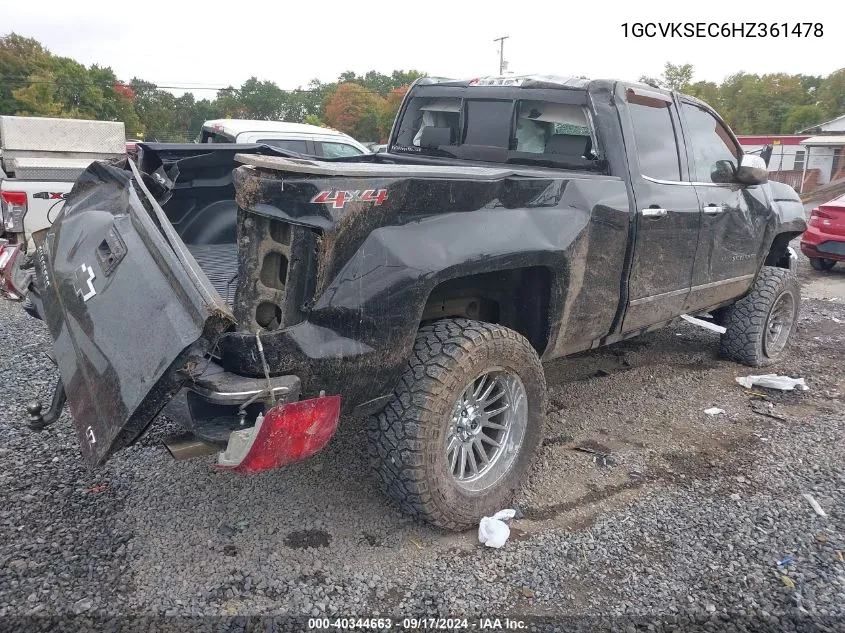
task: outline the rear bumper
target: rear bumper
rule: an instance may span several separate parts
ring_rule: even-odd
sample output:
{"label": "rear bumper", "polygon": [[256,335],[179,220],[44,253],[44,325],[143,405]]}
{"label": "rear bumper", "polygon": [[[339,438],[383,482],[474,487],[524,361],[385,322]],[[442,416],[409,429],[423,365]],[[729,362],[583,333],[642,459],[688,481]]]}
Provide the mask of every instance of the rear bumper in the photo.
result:
{"label": "rear bumper", "polygon": [[245,377],[225,370],[214,362],[209,362],[206,366],[197,368],[196,372],[164,410],[165,414],[202,440],[224,448],[231,432],[252,425],[260,414],[267,409],[278,404],[298,401],[300,393],[300,380],[296,375],[276,376],[269,379]]}
{"label": "rear bumper", "polygon": [[811,258],[820,258],[829,259],[837,261],[845,261],[845,236],[832,234],[822,231],[815,227],[809,227],[802,236],[800,245],[802,253]]}
{"label": "rear bumper", "polygon": [[209,363],[203,372],[191,380],[177,397],[172,400],[165,413],[180,423],[197,438],[220,449],[217,461],[218,468],[240,473],[251,473],[276,468],[305,458],[322,449],[335,433],[339,420],[340,396],[326,396],[300,401],[300,378],[292,375],[267,378],[251,378],[225,371],[214,363]]}

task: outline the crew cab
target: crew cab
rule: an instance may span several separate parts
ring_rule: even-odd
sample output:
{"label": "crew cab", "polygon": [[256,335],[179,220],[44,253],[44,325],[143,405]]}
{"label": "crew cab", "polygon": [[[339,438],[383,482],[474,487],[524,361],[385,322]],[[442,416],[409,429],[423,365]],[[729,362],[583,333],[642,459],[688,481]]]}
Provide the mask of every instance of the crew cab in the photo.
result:
{"label": "crew cab", "polygon": [[201,143],[221,143],[264,144],[305,155],[332,158],[354,156],[370,153],[366,147],[351,137],[336,130],[308,124],[260,120],[220,119],[207,121],[203,125],[200,139]]}
{"label": "crew cab", "polygon": [[[759,156],[745,155],[731,130],[710,107],[695,98],[626,81],[527,76],[458,81],[423,78],[412,85],[401,106],[385,152],[349,158],[313,160],[263,146],[140,146],[139,159],[118,165],[94,164],[79,178],[54,226],[40,234],[26,274],[33,313],[47,322],[61,379],[47,413],[34,401],[27,411],[36,430],[55,420],[67,397],[84,458],[96,466],[142,435],[163,408],[190,435],[169,446],[175,456],[217,452],[216,467],[244,474],[281,466],[319,451],[333,436],[342,412],[368,414],[369,455],[380,486],[404,511],[448,529],[462,529],[503,506],[526,475],[540,440],[547,399],[543,362],[666,327],[683,315],[712,315],[722,327],[722,354],[752,367],[781,361],[795,330],[800,296],[790,241],[806,229],[802,204],[790,186],[768,181],[765,164]],[[225,248],[234,255],[225,260],[196,253]]]}

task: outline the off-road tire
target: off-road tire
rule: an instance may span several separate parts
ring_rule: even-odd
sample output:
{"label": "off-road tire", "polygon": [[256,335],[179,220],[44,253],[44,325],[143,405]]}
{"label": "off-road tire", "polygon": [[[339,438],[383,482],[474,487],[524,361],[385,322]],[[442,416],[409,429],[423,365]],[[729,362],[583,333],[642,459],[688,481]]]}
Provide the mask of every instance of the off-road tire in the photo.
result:
{"label": "off-road tire", "polygon": [[822,258],[809,258],[810,262],[812,268],[818,271],[829,271],[835,266],[836,262],[835,260]]}
{"label": "off-road tire", "polygon": [[[371,417],[368,427],[370,461],[383,492],[398,504],[403,512],[445,529],[460,530],[476,525],[480,518],[507,507],[513,492],[522,482],[533,460],[541,435],[542,420],[546,412],[547,397],[544,373],[537,354],[528,341],[518,333],[505,327],[461,318],[440,320],[420,328],[407,368],[394,392],[394,398],[381,412]],[[445,447],[451,412],[460,394],[478,376],[491,367],[500,367],[516,374],[524,385],[528,405],[527,424],[520,450],[506,474],[487,490],[471,493],[461,488],[453,479],[446,460]]]}
{"label": "off-road tire", "polygon": [[[721,351],[724,356],[735,361],[754,367],[769,365],[781,359],[788,349],[798,323],[798,311],[800,307],[800,288],[796,275],[791,271],[780,267],[764,266],[749,294],[725,309],[721,314],[722,324],[728,329],[721,337]],[[794,307],[786,346],[775,354],[767,352],[764,339],[773,307],[784,293],[791,293],[794,299]]]}

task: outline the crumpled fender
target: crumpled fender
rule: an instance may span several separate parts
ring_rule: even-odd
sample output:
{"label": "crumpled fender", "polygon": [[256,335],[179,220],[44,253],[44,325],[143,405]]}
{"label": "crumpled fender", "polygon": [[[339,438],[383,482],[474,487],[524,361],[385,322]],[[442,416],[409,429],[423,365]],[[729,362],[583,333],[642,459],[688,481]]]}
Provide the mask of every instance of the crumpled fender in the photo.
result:
{"label": "crumpled fender", "polygon": [[[552,272],[549,350],[555,349],[558,331],[567,327],[570,340],[592,340],[608,333],[619,303],[620,277],[627,245],[629,224],[629,199],[622,179],[547,171],[486,181],[411,178],[349,179],[256,177],[255,171],[240,170],[238,203],[253,213],[321,228],[318,271],[313,303],[302,323],[260,334],[271,371],[300,375],[305,396],[321,390],[344,394],[344,405],[357,404],[390,392],[407,361],[424,307],[433,289],[443,281],[487,272],[541,266]],[[247,375],[262,375],[253,333],[229,333],[220,340],[222,363],[228,370]],[[383,189],[389,192],[383,205],[352,203],[341,209],[310,203],[322,190]],[[579,293],[581,286],[591,288],[589,293]]]}

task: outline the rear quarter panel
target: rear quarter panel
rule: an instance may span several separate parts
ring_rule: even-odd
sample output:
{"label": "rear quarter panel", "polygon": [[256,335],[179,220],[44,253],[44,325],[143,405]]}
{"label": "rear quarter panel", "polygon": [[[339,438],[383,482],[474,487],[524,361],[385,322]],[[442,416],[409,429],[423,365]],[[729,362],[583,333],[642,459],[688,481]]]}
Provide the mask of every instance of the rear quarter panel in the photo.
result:
{"label": "rear quarter panel", "polygon": [[[621,279],[629,229],[629,201],[625,184],[616,177],[556,173],[547,177],[514,177],[485,181],[460,179],[392,178],[376,179],[275,177],[241,167],[236,173],[239,205],[245,212],[320,228],[315,299],[306,319],[296,325],[262,334],[264,351],[274,372],[295,373],[301,377],[305,396],[321,391],[344,394],[346,407],[389,393],[407,362],[427,298],[438,283],[485,272],[541,266],[551,270],[550,338],[543,353],[548,359],[565,352],[567,346],[605,336],[611,329],[619,303]],[[262,375],[253,333],[226,334],[221,342],[224,366],[240,374]],[[352,202],[340,208],[311,201],[323,190],[358,191],[383,188],[389,192],[383,204]]]}

